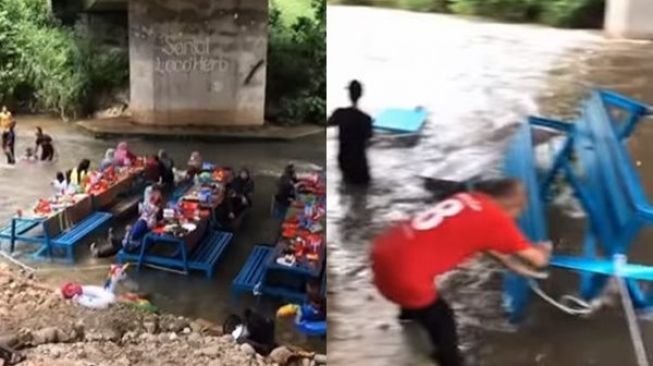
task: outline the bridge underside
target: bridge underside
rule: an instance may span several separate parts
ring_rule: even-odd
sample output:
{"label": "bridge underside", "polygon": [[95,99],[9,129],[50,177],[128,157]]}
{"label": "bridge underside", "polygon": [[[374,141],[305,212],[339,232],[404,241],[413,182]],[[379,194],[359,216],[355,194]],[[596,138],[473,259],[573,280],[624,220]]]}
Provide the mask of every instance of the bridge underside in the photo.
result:
{"label": "bridge underside", "polygon": [[638,39],[653,39],[653,0],[608,0],[607,3],[605,21],[605,31],[608,36],[619,38]]}
{"label": "bridge underside", "polygon": [[268,0],[84,0],[84,9],[91,13],[123,11],[128,12],[129,23],[130,83],[130,111],[135,121],[142,124],[183,126],[188,125],[202,126],[261,125],[264,121],[265,91],[267,56],[267,44]]}

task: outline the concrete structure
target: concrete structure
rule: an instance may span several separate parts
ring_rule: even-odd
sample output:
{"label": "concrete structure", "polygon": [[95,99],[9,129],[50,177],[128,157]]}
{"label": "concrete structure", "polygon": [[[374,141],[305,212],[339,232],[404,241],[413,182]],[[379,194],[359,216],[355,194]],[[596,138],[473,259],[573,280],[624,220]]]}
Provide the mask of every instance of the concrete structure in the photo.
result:
{"label": "concrete structure", "polygon": [[61,18],[87,27],[88,31],[98,42],[123,48],[129,47],[130,61],[130,110],[135,122],[148,125],[185,126],[251,126],[262,125],[264,121],[267,44],[268,0],[52,0],[52,4]]}
{"label": "concrete structure", "polygon": [[142,124],[219,126],[232,125],[261,125],[264,121],[268,9],[267,0],[129,0],[129,31],[131,94],[130,109],[135,121]]}
{"label": "concrete structure", "polygon": [[619,38],[640,39],[653,39],[653,0],[607,0],[606,4],[605,25],[605,31],[608,36]]}

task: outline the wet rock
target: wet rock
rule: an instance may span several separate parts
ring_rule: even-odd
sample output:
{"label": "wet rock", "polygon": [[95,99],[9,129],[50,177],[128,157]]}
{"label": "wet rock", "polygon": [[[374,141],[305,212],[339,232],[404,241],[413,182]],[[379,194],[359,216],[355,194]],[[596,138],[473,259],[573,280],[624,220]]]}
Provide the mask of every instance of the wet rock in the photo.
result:
{"label": "wet rock", "polygon": [[270,353],[269,358],[275,363],[283,364],[287,363],[290,358],[293,354],[291,350],[284,346],[281,346],[276,348]]}
{"label": "wet rock", "polygon": [[57,342],[57,337],[58,329],[54,327],[49,327],[36,331],[32,332],[32,345],[39,345],[53,343]]}
{"label": "wet rock", "polygon": [[170,341],[174,341],[178,339],[178,337],[176,333],[169,333],[168,338]]}
{"label": "wet rock", "polygon": [[313,359],[318,365],[323,365],[327,364],[327,355],[325,354],[316,354]]}
{"label": "wet rock", "polygon": [[210,346],[200,349],[198,352],[198,354],[210,357],[215,358],[221,355],[222,354],[221,347],[219,346]]}
{"label": "wet rock", "polygon": [[188,337],[188,342],[192,344],[198,344],[202,342],[202,338],[200,334],[196,333],[191,333]]}
{"label": "wet rock", "polygon": [[220,337],[219,340],[224,343],[227,343],[234,342],[234,338],[231,334],[227,334]]}
{"label": "wet rock", "polygon": [[245,355],[252,356],[256,355],[256,351],[255,350],[250,344],[244,343],[242,345],[241,343],[240,349]]}
{"label": "wet rock", "polygon": [[175,317],[167,316],[161,318],[159,323],[161,329],[168,331],[175,332],[181,332],[185,328],[189,326],[189,322],[185,318],[181,317]]}
{"label": "wet rock", "polygon": [[152,334],[156,334],[158,330],[158,324],[155,320],[151,320],[143,323],[143,326],[147,333]]}
{"label": "wet rock", "polygon": [[185,334],[190,334],[192,332],[191,328],[187,327],[183,329],[182,333]]}
{"label": "wet rock", "polygon": [[10,333],[8,334],[0,334],[0,345],[5,345],[11,347],[15,347],[19,342],[18,337],[16,334]]}

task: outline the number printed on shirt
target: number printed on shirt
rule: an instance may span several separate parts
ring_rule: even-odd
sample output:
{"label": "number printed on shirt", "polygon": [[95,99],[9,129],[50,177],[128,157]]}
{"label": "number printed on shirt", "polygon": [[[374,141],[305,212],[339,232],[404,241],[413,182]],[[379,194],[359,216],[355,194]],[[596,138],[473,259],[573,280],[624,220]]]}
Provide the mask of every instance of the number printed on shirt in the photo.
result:
{"label": "number printed on shirt", "polygon": [[465,204],[459,200],[454,198],[450,198],[439,203],[430,209],[419,214],[414,217],[411,223],[412,229],[422,231],[434,229],[443,222],[445,218],[454,216],[460,213],[465,208]]}

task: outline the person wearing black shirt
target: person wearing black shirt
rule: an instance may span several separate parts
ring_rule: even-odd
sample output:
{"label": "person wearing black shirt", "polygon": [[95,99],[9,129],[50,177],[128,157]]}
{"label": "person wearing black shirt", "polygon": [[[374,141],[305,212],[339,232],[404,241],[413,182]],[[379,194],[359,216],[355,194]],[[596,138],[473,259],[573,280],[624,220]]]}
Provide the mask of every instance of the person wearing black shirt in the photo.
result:
{"label": "person wearing black shirt", "polygon": [[158,166],[159,174],[161,179],[161,183],[168,189],[174,188],[174,178],[175,180],[174,171],[174,162],[169,156],[165,150],[160,150],[158,154]]}
{"label": "person wearing black shirt", "polygon": [[331,116],[328,121],[328,126],[338,126],[339,130],[339,149],[338,162],[345,182],[350,184],[361,185],[367,185],[371,180],[366,153],[367,145],[373,134],[372,129],[372,119],[370,116],[358,109],[358,102],[362,95],[362,85],[355,80],[350,82],[349,87],[349,96],[352,103],[351,107],[337,109]]}
{"label": "person wearing black shirt", "polygon": [[52,138],[48,135],[43,133],[42,127],[36,127],[36,141],[35,154],[39,155],[38,154],[39,146],[41,149],[41,154],[40,161],[52,161],[54,156],[54,150],[52,142]]}

